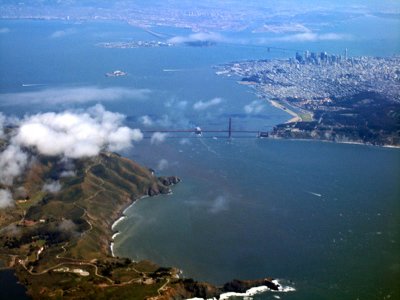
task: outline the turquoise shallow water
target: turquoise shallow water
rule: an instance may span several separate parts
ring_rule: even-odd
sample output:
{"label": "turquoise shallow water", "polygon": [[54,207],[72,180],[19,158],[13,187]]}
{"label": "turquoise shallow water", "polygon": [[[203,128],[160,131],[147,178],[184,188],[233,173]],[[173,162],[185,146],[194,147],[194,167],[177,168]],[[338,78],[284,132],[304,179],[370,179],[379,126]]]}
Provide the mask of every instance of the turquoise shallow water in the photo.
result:
{"label": "turquoise shallow water", "polygon": [[[255,278],[270,276],[283,279],[288,284],[296,287],[297,292],[280,295],[282,299],[380,299],[391,294],[392,299],[400,296],[397,284],[400,274],[399,244],[400,150],[354,145],[342,145],[318,142],[234,138],[230,141],[225,138],[206,135],[200,138],[189,135],[171,136],[156,146],[146,139],[123,154],[155,169],[159,174],[178,175],[183,181],[174,188],[174,195],[151,198],[140,201],[127,211],[128,218],[116,227],[122,232],[115,240],[115,254],[136,259],[151,259],[160,264],[179,267],[187,277],[219,283],[235,278]],[[2,21],[0,26],[10,28],[11,34],[0,36],[0,94],[45,91],[50,88],[93,87],[122,87],[149,90],[149,95],[143,100],[128,99],[103,102],[106,108],[127,115],[127,125],[141,127],[140,116],[147,115],[155,122],[154,128],[181,128],[226,129],[229,116],[233,118],[233,128],[265,130],[288,119],[288,115],[264,103],[262,112],[256,115],[244,114],[244,106],[257,99],[248,88],[236,84],[235,79],[217,77],[212,68],[214,64],[244,59],[287,56],[289,53],[266,53],[265,48],[228,45],[206,48],[181,47],[162,49],[104,49],[93,46],[98,42],[126,39],[154,39],[141,30],[117,23],[97,23],[73,24],[60,22]],[[98,102],[54,104],[40,101],[36,104],[14,103],[2,97],[0,111],[21,116],[26,113],[87,107]],[[397,51],[392,39],[370,48],[364,48],[368,41],[357,42],[357,53],[375,55]],[[299,44],[292,47],[328,48],[339,49],[350,41],[342,43]],[[199,101],[205,102],[215,98],[221,98],[220,105],[200,111],[192,106]],[[122,78],[107,78],[103,74],[116,69],[127,71],[129,75]],[[54,31],[67,30],[71,33],[60,39],[50,38]],[[39,86],[23,87],[25,83],[44,84]],[[175,69],[180,71],[166,73],[163,69]],[[176,34],[185,32],[162,28]],[[258,296],[269,299],[273,294]]]}

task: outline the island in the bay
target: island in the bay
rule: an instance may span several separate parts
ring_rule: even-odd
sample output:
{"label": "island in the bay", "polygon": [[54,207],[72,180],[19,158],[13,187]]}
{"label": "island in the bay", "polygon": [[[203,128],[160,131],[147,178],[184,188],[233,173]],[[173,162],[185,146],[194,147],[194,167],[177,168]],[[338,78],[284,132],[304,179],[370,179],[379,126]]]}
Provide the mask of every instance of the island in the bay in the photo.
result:
{"label": "island in the bay", "polygon": [[96,44],[96,46],[103,48],[118,49],[146,48],[170,47],[175,47],[181,44],[186,46],[197,47],[208,47],[216,45],[216,42],[212,40],[198,40],[194,39],[192,40],[185,41],[182,43],[176,43],[160,41],[140,41],[118,42],[105,42]]}
{"label": "island in the bay", "polygon": [[112,48],[122,49],[141,48],[145,48],[166,47],[170,47],[174,46],[173,44],[165,42],[159,41],[130,41],[128,42],[104,42],[96,44],[96,46],[103,48],[107,48],[114,49]]}
{"label": "island in the bay", "polygon": [[346,49],[344,55],[332,55],[325,52],[311,52],[297,53],[295,57],[284,60],[263,60],[238,62],[217,66],[217,75],[230,76],[239,76],[239,83],[253,87],[260,98],[267,99],[275,106],[288,112],[293,118],[286,123],[278,125],[268,134],[274,137],[314,139],[342,142],[353,142],[377,145],[400,146],[400,57],[348,57]]}
{"label": "island in the bay", "polygon": [[[269,290],[283,290],[278,282],[270,278],[266,279],[247,281],[234,280],[220,287],[180,277],[180,272],[177,268],[161,267],[149,261],[134,262],[128,258],[115,257],[112,249],[114,232],[111,225],[122,216],[124,210],[137,200],[144,197],[171,193],[171,186],[181,181],[177,176],[157,177],[153,171],[115,153],[103,151],[96,155],[71,159],[66,159],[60,155],[43,155],[36,147],[23,147],[17,151],[12,141],[16,128],[6,128],[0,141],[1,160],[9,159],[24,166],[23,172],[17,176],[13,172],[18,165],[5,161],[1,162],[3,167],[0,184],[0,266],[14,269],[20,283],[26,287],[28,295],[33,299],[184,299],[197,297],[206,298],[218,297],[225,293],[251,293]],[[29,162],[23,161],[23,155],[30,157]],[[7,174],[14,177],[11,181]]]}

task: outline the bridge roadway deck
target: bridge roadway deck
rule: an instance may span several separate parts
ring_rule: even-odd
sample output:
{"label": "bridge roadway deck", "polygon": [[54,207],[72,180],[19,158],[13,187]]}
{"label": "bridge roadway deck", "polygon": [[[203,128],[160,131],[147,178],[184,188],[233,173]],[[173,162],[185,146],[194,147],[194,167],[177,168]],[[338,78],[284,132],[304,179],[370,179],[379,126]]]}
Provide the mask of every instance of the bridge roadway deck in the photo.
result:
{"label": "bridge roadway deck", "polygon": [[[228,132],[235,133],[258,133],[262,131],[250,130],[230,130],[232,131],[226,130],[201,130],[201,133],[230,133]],[[193,129],[191,130],[142,130],[143,133],[153,133],[157,132],[164,133],[194,133],[198,132],[197,130]]]}
{"label": "bridge roadway deck", "polygon": [[[183,133],[195,133],[190,137],[195,137],[202,136],[202,138],[254,138],[253,133],[258,137],[266,137],[263,135],[263,131],[251,130],[201,130],[201,131],[194,129],[188,129],[190,130],[182,129],[182,130],[178,129],[176,130],[141,130],[145,134],[144,139],[151,138],[151,136],[146,136],[146,134],[161,133],[173,133],[171,134],[178,133],[176,134]],[[182,138],[182,135],[167,135],[167,138]],[[201,135],[204,133],[215,133],[219,135],[213,136],[207,136]],[[221,135],[219,134],[227,134],[225,135]]]}

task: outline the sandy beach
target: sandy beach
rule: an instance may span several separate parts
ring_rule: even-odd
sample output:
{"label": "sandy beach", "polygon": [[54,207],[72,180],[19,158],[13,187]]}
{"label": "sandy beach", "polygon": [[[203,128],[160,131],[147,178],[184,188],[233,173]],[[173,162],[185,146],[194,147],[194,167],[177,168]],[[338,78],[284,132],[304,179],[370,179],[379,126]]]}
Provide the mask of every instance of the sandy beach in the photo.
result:
{"label": "sandy beach", "polygon": [[119,218],[112,224],[111,229],[114,233],[111,238],[110,247],[111,253],[114,258],[114,240],[117,236],[121,234],[119,231],[116,231],[114,230],[117,225],[125,219],[126,219],[126,212],[139,200],[150,197],[148,195],[144,195],[134,200],[133,201],[133,202],[124,209],[121,214]]}
{"label": "sandy beach", "polygon": [[268,100],[272,105],[273,106],[284,111],[294,117],[290,119],[285,123],[300,122],[302,121],[302,119],[298,114],[291,110],[274,100]]}

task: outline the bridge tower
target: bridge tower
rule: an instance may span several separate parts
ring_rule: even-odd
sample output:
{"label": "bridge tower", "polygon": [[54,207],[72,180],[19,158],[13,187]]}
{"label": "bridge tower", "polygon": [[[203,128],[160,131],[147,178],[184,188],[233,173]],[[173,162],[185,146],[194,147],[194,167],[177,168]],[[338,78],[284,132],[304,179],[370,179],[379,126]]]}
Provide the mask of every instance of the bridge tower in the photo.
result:
{"label": "bridge tower", "polygon": [[232,134],[232,120],[230,116],[229,120],[228,135],[229,138],[231,138]]}

